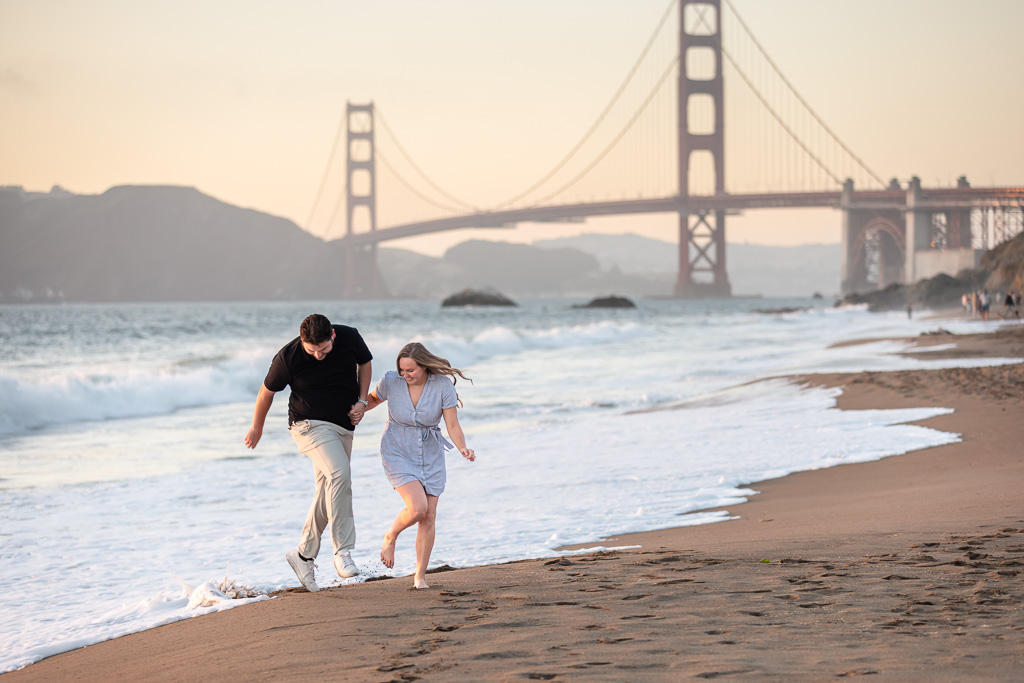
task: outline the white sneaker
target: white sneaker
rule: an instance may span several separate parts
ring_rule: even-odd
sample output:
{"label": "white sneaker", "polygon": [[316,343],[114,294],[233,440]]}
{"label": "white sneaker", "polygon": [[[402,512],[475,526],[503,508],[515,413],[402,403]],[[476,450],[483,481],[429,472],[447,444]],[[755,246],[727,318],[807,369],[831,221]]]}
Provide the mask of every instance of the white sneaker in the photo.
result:
{"label": "white sneaker", "polygon": [[343,578],[349,578],[359,574],[360,570],[352,559],[349,551],[341,551],[335,555],[334,563],[339,576]]}
{"label": "white sneaker", "polygon": [[316,592],[320,590],[314,578],[314,560],[303,560],[299,555],[297,549],[287,552],[286,559],[303,586],[310,592]]}

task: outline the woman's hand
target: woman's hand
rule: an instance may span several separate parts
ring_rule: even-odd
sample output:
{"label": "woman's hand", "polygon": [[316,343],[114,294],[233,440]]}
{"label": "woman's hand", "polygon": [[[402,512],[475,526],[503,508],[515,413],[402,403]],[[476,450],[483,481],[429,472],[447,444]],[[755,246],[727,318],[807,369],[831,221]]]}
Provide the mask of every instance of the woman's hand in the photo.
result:
{"label": "woman's hand", "polygon": [[475,450],[468,448],[461,448],[460,451],[463,457],[470,461],[475,461]]}

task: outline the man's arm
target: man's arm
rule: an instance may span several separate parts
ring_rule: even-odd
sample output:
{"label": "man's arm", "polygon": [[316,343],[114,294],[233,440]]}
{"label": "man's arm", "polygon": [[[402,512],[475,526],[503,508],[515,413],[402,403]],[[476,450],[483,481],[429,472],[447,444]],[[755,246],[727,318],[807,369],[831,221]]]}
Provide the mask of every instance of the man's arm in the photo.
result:
{"label": "man's arm", "polygon": [[349,417],[353,425],[357,425],[362,418],[366,407],[361,400],[368,400],[369,389],[372,376],[372,360],[365,363],[357,365],[357,376],[359,387],[359,400],[350,408]]}
{"label": "man's arm", "polygon": [[255,448],[261,438],[265,420],[274,399],[275,392],[270,391],[266,386],[261,384],[261,388],[257,397],[255,407],[252,425],[246,435],[244,440],[245,446],[251,449]]}

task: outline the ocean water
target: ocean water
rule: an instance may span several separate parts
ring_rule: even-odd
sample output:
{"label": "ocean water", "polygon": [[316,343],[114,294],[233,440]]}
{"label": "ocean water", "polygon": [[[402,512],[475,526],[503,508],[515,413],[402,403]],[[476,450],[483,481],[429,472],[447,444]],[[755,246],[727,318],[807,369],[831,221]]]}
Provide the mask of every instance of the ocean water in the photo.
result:
{"label": "ocean water", "polygon": [[[738,506],[752,492],[747,483],[802,470],[870,460],[956,441],[960,437],[907,423],[948,412],[943,405],[909,410],[837,411],[837,390],[799,387],[784,377],[795,373],[947,367],[1007,361],[917,360],[897,355],[907,345],[893,340],[832,348],[843,340],[917,335],[938,328],[936,321],[825,306],[820,301],[778,299],[713,301],[640,300],[635,310],[575,310],[567,300],[530,300],[513,309],[442,309],[437,301],[0,306],[0,577],[6,598],[0,605],[0,671],[13,670],[49,655],[176,620],[261,600],[276,589],[299,585],[283,556],[296,545],[312,491],[312,465],[295,450],[286,430],[286,394],[277,395],[257,450],[242,446],[258,389],[275,351],[296,336],[301,319],[314,311],[359,329],[374,355],[374,381],[392,367],[399,347],[417,339],[474,378],[456,385],[465,404],[459,418],[479,459],[471,464],[450,453],[448,487],[440,501],[432,565],[468,566],[558,554],[557,547],[575,542],[602,546],[605,535],[719,521],[730,515],[700,512],[715,506]],[[352,466],[360,577],[343,581],[334,574],[326,537],[317,576],[321,587],[361,581],[369,576],[410,574],[414,569],[413,529],[399,539],[396,567],[387,571],[378,560],[380,536],[402,505],[383,477],[377,449],[387,411],[377,408],[357,428]],[[942,321],[953,332],[994,330],[1000,323]],[[799,306],[788,314],[757,310]]]}

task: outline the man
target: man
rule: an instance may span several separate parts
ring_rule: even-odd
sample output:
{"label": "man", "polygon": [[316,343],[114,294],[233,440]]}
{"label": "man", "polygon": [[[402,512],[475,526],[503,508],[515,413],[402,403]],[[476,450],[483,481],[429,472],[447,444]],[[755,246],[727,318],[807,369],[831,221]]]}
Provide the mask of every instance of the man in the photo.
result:
{"label": "man", "polygon": [[304,525],[299,546],[285,557],[302,584],[312,593],[319,590],[314,577],[314,560],[318,555],[322,533],[329,523],[336,571],[344,579],[360,572],[350,555],[356,541],[352,506],[350,461],[354,426],[362,419],[371,381],[371,353],[355,328],[332,324],[324,315],[312,314],[301,323],[299,335],[276,354],[257,397],[252,426],[243,440],[247,448],[255,448],[261,437],[265,419],[276,393],[290,385],[289,412],[289,430],[300,451],[310,457],[314,465],[315,494]]}

